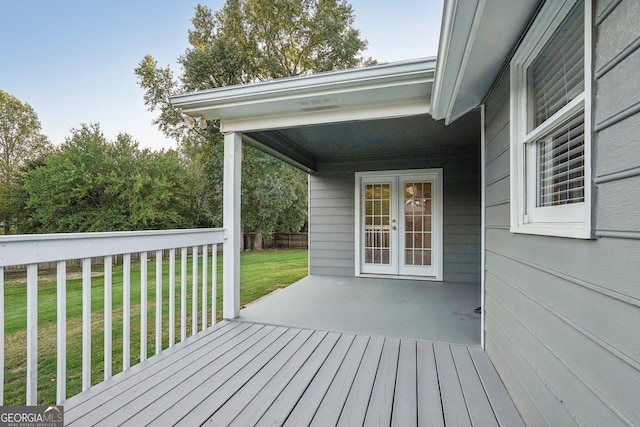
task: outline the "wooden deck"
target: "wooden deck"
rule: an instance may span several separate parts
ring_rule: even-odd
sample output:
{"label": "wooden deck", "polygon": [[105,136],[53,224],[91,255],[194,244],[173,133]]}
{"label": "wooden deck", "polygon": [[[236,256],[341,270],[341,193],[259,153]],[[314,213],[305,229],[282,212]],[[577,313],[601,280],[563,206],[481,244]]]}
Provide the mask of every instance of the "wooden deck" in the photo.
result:
{"label": "wooden deck", "polygon": [[66,426],[115,425],[250,426],[254,425],[325,426],[388,425],[407,426],[518,426],[524,424],[487,356],[480,348],[426,341],[351,334],[240,322],[224,322],[64,402]]}

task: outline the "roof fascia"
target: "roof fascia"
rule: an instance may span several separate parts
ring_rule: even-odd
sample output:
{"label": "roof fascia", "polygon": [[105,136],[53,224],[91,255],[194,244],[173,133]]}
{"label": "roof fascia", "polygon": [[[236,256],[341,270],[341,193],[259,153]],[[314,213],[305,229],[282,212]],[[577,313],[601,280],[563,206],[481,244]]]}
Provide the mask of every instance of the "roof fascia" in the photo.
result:
{"label": "roof fascia", "polygon": [[448,124],[453,109],[454,103],[467,67],[468,59],[480,22],[486,0],[445,0],[440,38],[431,102],[431,113],[435,120],[445,119]]}
{"label": "roof fascia", "polygon": [[[296,125],[325,123],[329,121],[340,121],[366,119],[378,117],[382,114],[389,117],[401,115],[421,114],[429,111],[429,96],[419,101],[406,99],[391,106],[387,105],[383,108],[369,105],[362,106],[361,111],[345,110],[343,116],[337,111],[323,111],[301,112],[295,109],[281,113],[279,118],[247,112],[257,106],[293,100],[321,98],[330,95],[340,95],[356,97],[358,93],[414,85],[431,85],[435,69],[435,58],[419,58],[419,59],[361,68],[316,74],[307,76],[287,78],[252,84],[223,87],[205,91],[184,94],[171,97],[171,103],[188,115],[201,115],[209,119],[220,119],[222,130],[226,132],[233,131],[266,129],[272,127],[283,126],[279,123],[284,116],[287,125]],[[234,115],[228,114],[233,109]]]}
{"label": "roof fascia", "polygon": [[531,16],[539,6],[542,0],[445,0],[441,37],[432,91],[431,114],[436,119],[445,119],[447,124],[451,122],[477,107],[483,100],[503,66],[504,61],[517,43]]}

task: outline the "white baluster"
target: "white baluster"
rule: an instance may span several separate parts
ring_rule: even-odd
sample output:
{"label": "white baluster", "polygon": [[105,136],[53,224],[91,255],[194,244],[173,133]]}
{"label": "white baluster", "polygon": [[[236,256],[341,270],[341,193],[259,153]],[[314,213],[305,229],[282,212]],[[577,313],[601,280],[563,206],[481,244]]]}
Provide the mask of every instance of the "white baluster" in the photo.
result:
{"label": "white baluster", "polygon": [[186,340],[187,314],[187,248],[181,248],[181,341]]}
{"label": "white baluster", "polygon": [[37,374],[38,352],[38,297],[37,293],[38,283],[38,268],[37,264],[29,264],[27,267],[27,370],[26,405],[37,405]]}
{"label": "white baluster", "polygon": [[170,298],[169,307],[169,347],[172,347],[175,343],[175,289],[176,285],[175,278],[175,257],[176,253],[175,249],[170,249],[169,254],[169,294],[170,292],[169,300]]}
{"label": "white baluster", "polygon": [[57,397],[57,405],[66,400],[66,261],[59,261],[57,264],[57,373],[56,377]]}
{"label": "white baluster", "polygon": [[207,329],[208,317],[207,307],[208,297],[208,245],[203,245],[202,266],[202,326],[202,330]]}
{"label": "white baluster", "polygon": [[88,390],[91,386],[91,326],[92,328],[91,319],[91,258],[84,258],[82,261],[82,285],[83,305],[82,310],[83,314],[82,327],[83,334],[82,339],[82,391]]}
{"label": "white baluster", "polygon": [[211,267],[212,274],[212,311],[211,322],[212,326],[216,324],[217,298],[217,244],[212,244],[212,269]]}
{"label": "white baluster", "polygon": [[112,376],[112,327],[113,323],[112,302],[112,256],[105,256],[104,259],[104,379],[107,380]]}
{"label": "white baluster", "polygon": [[156,252],[156,304],[155,339],[155,354],[158,354],[162,349],[162,257],[163,253],[161,249]]}
{"label": "white baluster", "polygon": [[147,252],[143,252],[140,254],[141,276],[141,314],[140,337],[140,361],[146,360],[147,356],[147,285],[148,278],[147,267]]}
{"label": "white baluster", "polygon": [[198,246],[193,246],[192,249],[192,335],[196,335],[198,328],[198,266]]}
{"label": "white baluster", "polygon": [[131,320],[131,286],[131,255],[128,253],[123,255],[123,371],[130,369],[130,358],[131,330],[130,326]]}

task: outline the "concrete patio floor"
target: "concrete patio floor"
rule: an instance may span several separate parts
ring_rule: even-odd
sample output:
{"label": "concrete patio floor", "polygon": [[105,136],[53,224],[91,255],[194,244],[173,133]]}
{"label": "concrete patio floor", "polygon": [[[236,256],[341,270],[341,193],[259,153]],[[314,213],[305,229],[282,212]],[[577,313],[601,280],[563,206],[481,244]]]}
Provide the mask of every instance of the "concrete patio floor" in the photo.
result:
{"label": "concrete patio floor", "polygon": [[480,306],[480,289],[478,285],[442,282],[327,276],[308,276],[298,282],[271,294],[243,308],[237,320],[287,326],[401,338],[417,339],[475,346],[480,346],[480,315],[473,311]]}

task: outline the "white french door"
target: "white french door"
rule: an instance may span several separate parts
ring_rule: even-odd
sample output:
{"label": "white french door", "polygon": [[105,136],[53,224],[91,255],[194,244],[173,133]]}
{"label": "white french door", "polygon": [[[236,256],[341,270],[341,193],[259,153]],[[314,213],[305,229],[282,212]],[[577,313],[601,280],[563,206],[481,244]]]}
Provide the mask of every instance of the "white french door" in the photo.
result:
{"label": "white french door", "polygon": [[441,170],[391,171],[375,173],[356,173],[358,206],[357,229],[359,274],[372,274],[421,277],[441,280],[442,262],[442,190]]}

